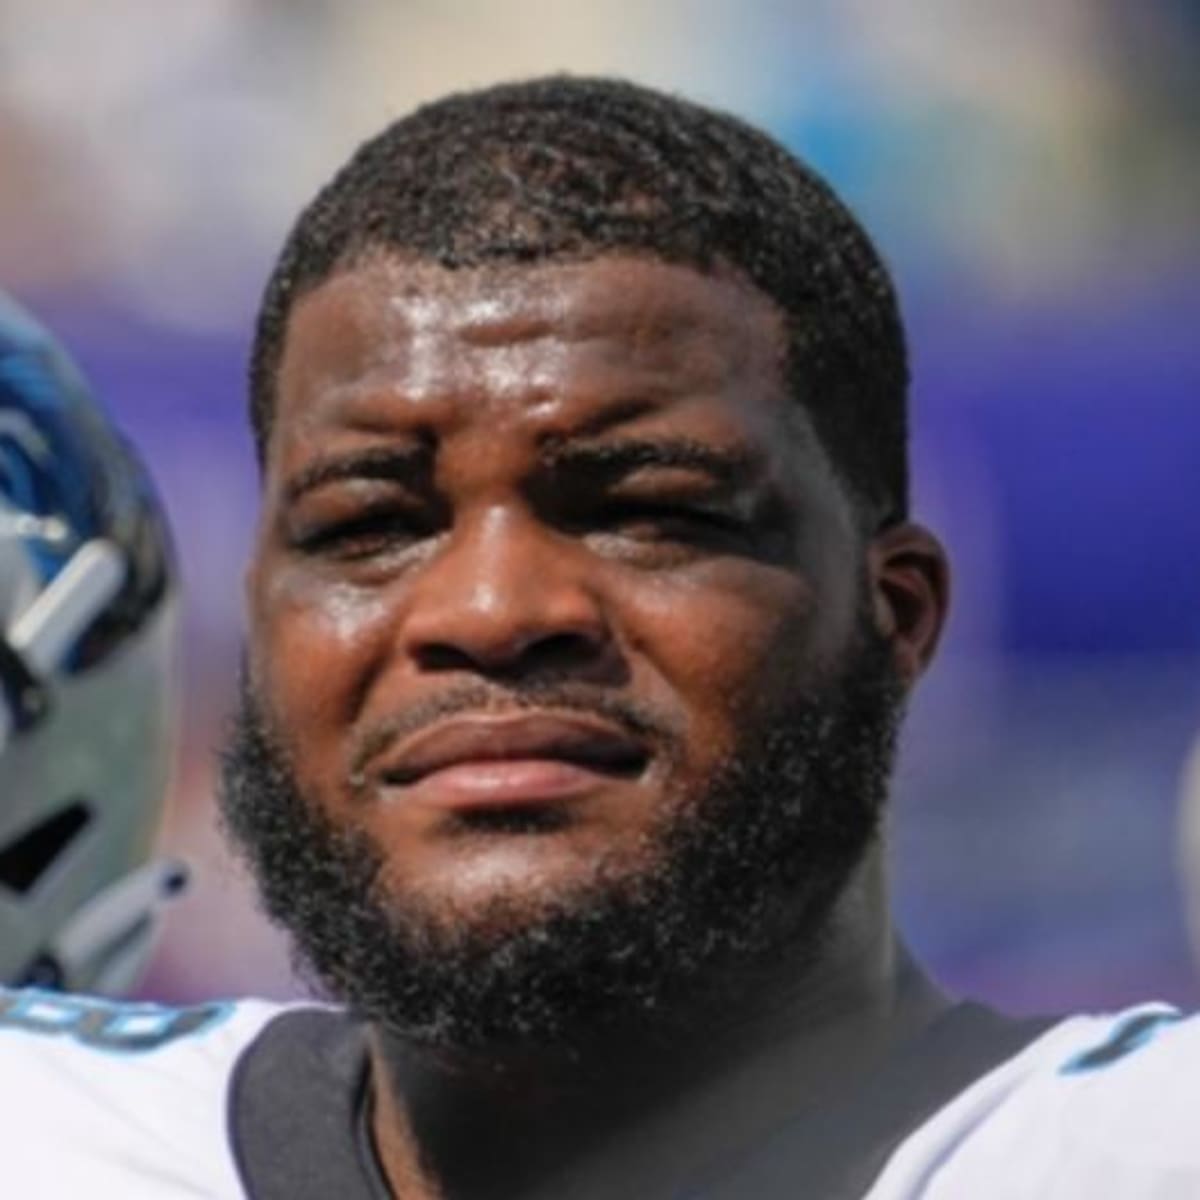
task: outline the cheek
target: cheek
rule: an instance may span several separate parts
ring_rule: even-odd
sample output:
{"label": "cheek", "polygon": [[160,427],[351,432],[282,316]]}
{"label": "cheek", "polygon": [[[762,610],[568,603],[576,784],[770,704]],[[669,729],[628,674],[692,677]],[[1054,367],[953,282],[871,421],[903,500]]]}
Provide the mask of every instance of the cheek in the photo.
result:
{"label": "cheek", "polygon": [[279,726],[287,731],[297,766],[314,755],[324,754],[353,721],[368,686],[377,648],[387,628],[388,610],[378,591],[320,583],[282,569],[269,574],[261,572],[251,597],[251,676]]}
{"label": "cheek", "polygon": [[729,751],[736,737],[739,717],[782,691],[793,692],[814,674],[828,646],[844,637],[837,604],[827,608],[803,577],[780,568],[742,564],[714,565],[686,578],[646,581],[629,606],[628,636],[637,656],[649,664],[659,682],[685,710],[691,745],[706,758],[718,758]]}

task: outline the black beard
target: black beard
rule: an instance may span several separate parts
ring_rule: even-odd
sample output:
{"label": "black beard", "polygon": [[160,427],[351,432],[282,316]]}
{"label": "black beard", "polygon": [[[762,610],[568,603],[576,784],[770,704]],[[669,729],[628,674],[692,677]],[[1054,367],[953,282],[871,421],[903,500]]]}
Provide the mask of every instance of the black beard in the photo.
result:
{"label": "black beard", "polygon": [[[360,831],[335,828],[300,790],[263,708],[245,680],[222,760],[220,805],[227,830],[252,869],[267,913],[290,933],[297,965],[311,980],[397,1038],[435,1050],[464,1053],[581,1046],[612,1031],[677,1027],[693,1010],[731,1003],[744,972],[782,953],[810,961],[818,957],[834,903],[879,833],[903,698],[887,646],[873,634],[860,643],[848,665],[820,689],[743,723],[744,737],[705,793],[677,806],[673,818],[654,837],[649,867],[617,869],[599,863],[593,880],[530,914],[511,898],[500,897],[469,921],[448,920],[422,899],[382,893],[380,850]],[[572,707],[585,706],[567,689],[561,698]],[[543,690],[537,700],[553,705],[556,696]]]}

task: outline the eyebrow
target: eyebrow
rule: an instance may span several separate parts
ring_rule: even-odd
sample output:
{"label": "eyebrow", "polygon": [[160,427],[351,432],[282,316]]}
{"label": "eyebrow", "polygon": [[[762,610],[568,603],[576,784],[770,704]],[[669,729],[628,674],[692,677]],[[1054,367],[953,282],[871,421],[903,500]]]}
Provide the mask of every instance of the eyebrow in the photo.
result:
{"label": "eyebrow", "polygon": [[760,456],[743,446],[724,447],[689,439],[639,440],[622,439],[597,443],[561,443],[547,449],[547,464],[556,471],[578,471],[614,480],[646,467],[663,469],[680,468],[703,472],[724,486],[735,487],[751,482],[761,474],[764,465]]}
{"label": "eyebrow", "polygon": [[283,489],[286,501],[291,502],[329,483],[349,479],[387,479],[410,483],[427,481],[432,463],[432,453],[427,445],[377,447],[353,453],[318,458],[308,463],[287,480]]}

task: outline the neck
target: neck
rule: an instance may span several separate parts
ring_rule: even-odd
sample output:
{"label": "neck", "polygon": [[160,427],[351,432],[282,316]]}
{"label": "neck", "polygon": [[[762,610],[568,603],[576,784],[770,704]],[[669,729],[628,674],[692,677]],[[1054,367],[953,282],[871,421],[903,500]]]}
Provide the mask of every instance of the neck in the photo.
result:
{"label": "neck", "polygon": [[573,1196],[647,1195],[678,1190],[688,1166],[740,1144],[872,1068],[886,1052],[930,1021],[947,1004],[899,946],[889,923],[881,857],[869,855],[831,914],[819,946],[785,947],[768,961],[738,971],[705,998],[692,998],[655,1025],[645,1023],[568,1047],[506,1049],[470,1054],[435,1053],[374,1031],[371,1047],[374,1136],[382,1167],[398,1196],[463,1200],[490,1197],[560,1195],[569,1174]]}

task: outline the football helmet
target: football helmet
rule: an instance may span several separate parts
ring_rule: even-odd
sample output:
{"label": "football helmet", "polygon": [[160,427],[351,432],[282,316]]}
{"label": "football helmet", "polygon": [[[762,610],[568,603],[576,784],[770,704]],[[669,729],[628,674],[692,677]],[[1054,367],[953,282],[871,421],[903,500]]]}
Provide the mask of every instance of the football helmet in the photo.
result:
{"label": "football helmet", "polygon": [[174,718],[175,567],[167,528],[157,497],[141,464],[98,405],[82,376],[46,329],[0,292],[0,982],[118,994],[134,985],[146,956],[164,899],[181,889],[186,876],[180,863],[149,860],[169,780]]}

